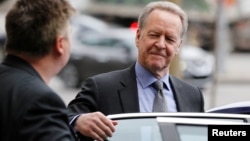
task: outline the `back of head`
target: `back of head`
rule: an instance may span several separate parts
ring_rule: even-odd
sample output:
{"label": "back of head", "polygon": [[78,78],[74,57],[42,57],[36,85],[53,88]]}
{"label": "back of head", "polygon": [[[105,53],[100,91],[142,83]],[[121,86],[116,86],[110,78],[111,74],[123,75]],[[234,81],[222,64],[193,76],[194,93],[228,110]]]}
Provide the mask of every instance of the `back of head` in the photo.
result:
{"label": "back of head", "polygon": [[32,57],[41,57],[49,53],[55,43],[56,39],[59,34],[65,27],[68,23],[68,21],[72,15],[76,11],[70,4],[67,0],[17,0],[16,2],[7,14],[6,19],[6,29],[7,39],[5,47],[7,54],[21,54]]}
{"label": "back of head", "polygon": [[160,10],[162,10],[170,12],[179,16],[181,20],[182,24],[182,31],[181,36],[183,37],[187,30],[188,24],[188,19],[186,13],[177,5],[171,2],[167,1],[154,1],[156,2],[151,2],[147,5],[146,6],[143,10],[139,16],[138,20],[139,28],[142,29],[143,29],[144,26],[146,21],[147,21],[147,18],[151,12],[157,9]]}

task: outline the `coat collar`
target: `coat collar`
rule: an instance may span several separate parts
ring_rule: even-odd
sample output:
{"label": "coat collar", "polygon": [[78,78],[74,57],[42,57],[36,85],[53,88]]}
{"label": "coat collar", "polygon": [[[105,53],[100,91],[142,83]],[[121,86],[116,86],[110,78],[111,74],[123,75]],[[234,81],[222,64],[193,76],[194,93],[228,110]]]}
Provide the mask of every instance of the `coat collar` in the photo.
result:
{"label": "coat collar", "polygon": [[189,111],[188,107],[189,108],[190,108],[188,104],[190,99],[191,98],[186,95],[187,91],[186,93],[186,89],[183,85],[183,82],[182,82],[174,76],[170,75],[170,83],[173,93],[176,103],[177,109],[178,112]]}
{"label": "coat collar", "polygon": [[132,65],[132,66],[126,69],[125,73],[123,73],[120,82],[121,86],[118,91],[119,94],[121,99],[121,103],[125,114],[126,113],[140,112],[139,109],[139,101],[137,91],[137,85],[135,73],[135,65]]}
{"label": "coat collar", "polygon": [[43,80],[35,69],[26,61],[21,58],[18,57],[13,55],[7,55],[4,59],[2,64],[15,68],[20,70],[25,71],[32,75],[36,76],[42,80]]}

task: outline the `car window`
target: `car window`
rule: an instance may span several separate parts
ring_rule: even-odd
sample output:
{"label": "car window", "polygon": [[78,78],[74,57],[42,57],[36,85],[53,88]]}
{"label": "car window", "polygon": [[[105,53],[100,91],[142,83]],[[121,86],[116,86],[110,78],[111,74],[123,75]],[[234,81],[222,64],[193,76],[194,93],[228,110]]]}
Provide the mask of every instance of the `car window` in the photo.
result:
{"label": "car window", "polygon": [[112,137],[108,140],[111,141],[162,141],[162,140],[157,122],[155,118],[148,118],[144,119],[130,119],[116,120],[118,121],[118,125],[116,126],[116,130]]}
{"label": "car window", "polygon": [[177,125],[176,127],[180,136],[180,141],[207,141],[208,137],[208,135],[207,126],[203,126],[187,125]]}
{"label": "car window", "polygon": [[[242,121],[236,120],[230,120],[226,118],[222,119],[210,118],[194,118],[170,117],[157,117],[157,120],[160,124],[161,128],[161,132],[164,137],[165,140],[169,138],[170,136],[174,136],[174,134],[169,134],[170,129],[175,130],[176,128],[178,139],[181,141],[208,141],[208,131],[209,125],[245,125]],[[171,128],[167,127],[170,126]]]}

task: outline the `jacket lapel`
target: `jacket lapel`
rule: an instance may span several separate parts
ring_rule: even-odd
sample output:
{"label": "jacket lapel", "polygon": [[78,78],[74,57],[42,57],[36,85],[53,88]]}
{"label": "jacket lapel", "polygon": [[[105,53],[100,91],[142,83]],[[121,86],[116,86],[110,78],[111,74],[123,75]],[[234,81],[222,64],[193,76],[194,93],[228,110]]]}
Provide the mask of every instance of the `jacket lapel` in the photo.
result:
{"label": "jacket lapel", "polygon": [[121,86],[118,91],[118,93],[120,96],[122,106],[124,114],[125,113],[131,113],[136,112],[136,113],[140,112],[139,109],[139,103],[137,91],[137,87],[135,71],[135,65],[134,65],[130,67],[121,75],[123,75],[120,81],[121,85]]}
{"label": "jacket lapel", "polygon": [[186,99],[188,98],[185,96],[185,91],[182,91],[186,88],[183,88],[183,86],[179,80],[174,77],[170,75],[170,83],[173,93],[176,103],[178,113],[179,112],[180,112],[188,111],[185,100]]}

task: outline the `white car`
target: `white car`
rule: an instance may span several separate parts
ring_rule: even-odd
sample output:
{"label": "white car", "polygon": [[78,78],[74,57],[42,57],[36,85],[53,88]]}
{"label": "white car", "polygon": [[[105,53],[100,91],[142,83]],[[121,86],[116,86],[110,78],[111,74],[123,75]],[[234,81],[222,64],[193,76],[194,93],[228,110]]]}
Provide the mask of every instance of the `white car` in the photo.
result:
{"label": "white car", "polygon": [[[187,113],[180,112],[176,113],[132,113],[111,115],[107,117],[118,122],[115,128],[115,131],[112,137],[107,139],[109,141],[203,141],[223,139],[223,136],[216,136],[216,132],[217,132],[221,129],[230,131],[231,130],[242,130],[241,132],[247,133],[248,126],[250,121],[250,115],[230,114],[201,113]],[[248,135],[242,138],[247,140]],[[213,133],[215,136],[211,137]]]}

